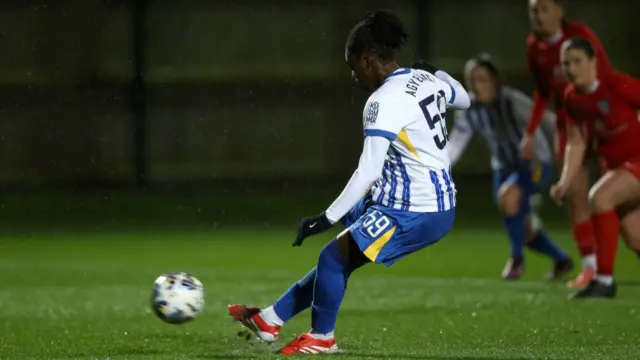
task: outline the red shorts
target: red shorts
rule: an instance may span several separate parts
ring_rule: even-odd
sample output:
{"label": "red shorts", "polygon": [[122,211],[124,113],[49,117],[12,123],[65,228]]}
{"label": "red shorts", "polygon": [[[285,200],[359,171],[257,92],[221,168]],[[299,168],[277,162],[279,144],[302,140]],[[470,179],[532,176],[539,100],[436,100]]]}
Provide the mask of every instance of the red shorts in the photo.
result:
{"label": "red shorts", "polygon": [[634,160],[632,161],[628,161],[622,164],[621,167],[622,168],[631,173],[634,177],[640,181],[640,160]]}

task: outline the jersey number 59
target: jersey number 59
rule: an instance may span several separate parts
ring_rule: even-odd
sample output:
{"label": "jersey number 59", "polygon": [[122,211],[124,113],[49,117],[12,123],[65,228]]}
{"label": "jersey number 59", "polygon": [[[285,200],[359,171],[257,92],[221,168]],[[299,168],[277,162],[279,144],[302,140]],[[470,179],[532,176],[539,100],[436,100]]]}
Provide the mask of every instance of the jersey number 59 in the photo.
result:
{"label": "jersey number 59", "polygon": [[437,124],[442,134],[437,134],[432,137],[438,149],[443,150],[445,147],[449,139],[445,121],[446,108],[445,93],[441,89],[436,95],[433,94],[419,102],[420,107],[427,121],[428,125],[431,130],[435,130]]}
{"label": "jersey number 59", "polygon": [[367,214],[366,218],[362,224],[363,229],[365,229],[368,236],[375,239],[380,235],[386,230],[387,230],[392,223],[389,218],[379,211],[375,210]]}

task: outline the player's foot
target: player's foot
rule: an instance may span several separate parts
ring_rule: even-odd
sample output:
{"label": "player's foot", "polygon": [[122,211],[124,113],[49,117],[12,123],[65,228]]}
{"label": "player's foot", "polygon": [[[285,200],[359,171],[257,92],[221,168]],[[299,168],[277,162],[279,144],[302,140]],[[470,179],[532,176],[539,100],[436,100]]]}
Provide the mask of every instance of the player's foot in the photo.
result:
{"label": "player's foot", "polygon": [[524,262],[522,257],[511,257],[507,262],[503,270],[502,275],[503,279],[508,280],[517,280],[521,278],[524,273]]}
{"label": "player's foot", "polygon": [[597,280],[598,279],[593,279],[588,285],[587,287],[570,296],[574,299],[587,298],[614,298],[616,295],[617,287],[615,281],[610,284],[606,284]]}
{"label": "player's foot", "polygon": [[279,333],[280,326],[267,323],[260,315],[261,309],[256,307],[249,307],[242,305],[232,304],[234,305],[228,305],[229,315],[235,320],[254,333],[261,341],[268,342],[273,342],[277,340]]}
{"label": "player's foot", "polygon": [[569,258],[559,261],[555,261],[553,269],[549,273],[544,276],[545,280],[557,280],[562,278],[574,269],[574,265],[573,261]]}
{"label": "player's foot", "polygon": [[318,339],[307,333],[301,335],[284,347],[279,350],[279,353],[286,355],[297,354],[310,354],[333,353],[339,352],[339,348],[337,346],[334,338],[328,339]]}
{"label": "player's foot", "polygon": [[586,288],[589,284],[594,278],[596,274],[594,268],[583,268],[583,269],[574,280],[572,280],[567,283],[567,287],[577,289],[581,289]]}

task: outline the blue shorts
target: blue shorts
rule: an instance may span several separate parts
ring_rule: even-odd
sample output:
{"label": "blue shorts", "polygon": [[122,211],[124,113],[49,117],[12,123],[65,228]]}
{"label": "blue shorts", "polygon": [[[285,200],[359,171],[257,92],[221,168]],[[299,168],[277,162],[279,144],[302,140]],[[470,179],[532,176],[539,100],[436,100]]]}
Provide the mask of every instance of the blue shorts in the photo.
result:
{"label": "blue shorts", "polygon": [[498,189],[504,184],[511,184],[519,186],[523,191],[525,198],[527,198],[541,191],[550,181],[553,171],[553,165],[537,162],[525,165],[522,165],[518,170],[495,170],[493,174],[493,182],[494,198],[497,202]]}
{"label": "blue shorts", "polygon": [[343,224],[350,229],[350,232],[360,249],[372,262],[389,266],[399,259],[407,255],[437,242],[449,232],[453,224],[455,216],[455,208],[447,211],[434,213],[418,213],[388,208],[374,203],[369,195],[360,201],[342,220]]}

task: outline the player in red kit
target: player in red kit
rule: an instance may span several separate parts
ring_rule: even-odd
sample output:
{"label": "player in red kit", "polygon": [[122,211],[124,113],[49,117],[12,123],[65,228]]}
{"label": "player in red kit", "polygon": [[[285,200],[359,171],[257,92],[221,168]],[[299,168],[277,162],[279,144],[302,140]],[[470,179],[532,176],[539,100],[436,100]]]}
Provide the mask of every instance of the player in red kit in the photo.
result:
{"label": "player in red kit", "polygon": [[[611,72],[603,76],[599,71],[596,47],[587,39],[578,37],[567,40],[562,46],[561,60],[563,69],[571,83],[566,89],[564,98],[568,125],[568,137],[561,179],[550,191],[556,203],[560,203],[575,175],[579,172],[586,150],[592,146],[606,161],[609,169],[590,190],[590,199],[593,212],[593,222],[597,244],[597,274],[587,287],[576,293],[573,297],[615,297],[616,291],[613,273],[619,235],[622,234],[628,246],[638,252],[640,248],[640,233],[638,227],[640,214],[640,81],[624,74]],[[591,135],[592,141],[583,136],[584,131]]]}
{"label": "player in red kit", "polygon": [[[562,98],[567,83],[560,66],[560,46],[567,39],[578,36],[591,40],[595,47],[600,73],[604,74],[611,65],[597,36],[585,25],[564,20],[564,10],[558,0],[529,0],[530,14],[533,30],[527,41],[527,58],[529,71],[533,75],[535,83],[534,102],[530,119],[521,143],[521,156],[526,159],[532,159],[534,152],[534,135],[539,126],[545,110],[551,105],[557,116],[555,145],[558,165],[561,167],[567,135],[566,130],[566,114]],[[582,165],[573,178],[569,192],[571,210],[572,232],[582,256],[582,272],[566,285],[572,288],[582,288],[588,285],[596,273],[595,239],[588,199],[589,177],[586,167]]]}

